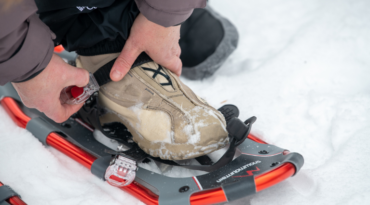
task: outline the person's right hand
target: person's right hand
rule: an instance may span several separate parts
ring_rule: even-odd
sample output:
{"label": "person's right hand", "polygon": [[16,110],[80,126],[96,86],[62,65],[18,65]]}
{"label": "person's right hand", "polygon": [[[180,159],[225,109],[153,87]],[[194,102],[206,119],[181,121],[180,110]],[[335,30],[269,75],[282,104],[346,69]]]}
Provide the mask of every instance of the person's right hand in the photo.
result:
{"label": "person's right hand", "polygon": [[63,88],[75,85],[79,87],[85,86],[89,81],[89,75],[87,71],[83,69],[71,66],[58,56],[54,54],[49,64],[42,72],[32,79],[21,83],[12,83],[21,98],[24,105],[30,108],[35,108],[56,122],[59,123],[66,121],[70,116],[76,112],[82,107],[83,103],[76,105],[62,104],[60,100],[60,95]]}
{"label": "person's right hand", "polygon": [[181,25],[169,27],[164,27],[148,20],[143,14],[139,14],[135,20],[130,31],[130,35],[126,42],[122,51],[116,60],[110,74],[111,79],[114,81],[120,81],[127,73],[137,58],[142,52],[146,52],[155,62],[163,66],[177,75],[180,76],[182,69],[182,63],[180,59],[181,49],[179,43]]}

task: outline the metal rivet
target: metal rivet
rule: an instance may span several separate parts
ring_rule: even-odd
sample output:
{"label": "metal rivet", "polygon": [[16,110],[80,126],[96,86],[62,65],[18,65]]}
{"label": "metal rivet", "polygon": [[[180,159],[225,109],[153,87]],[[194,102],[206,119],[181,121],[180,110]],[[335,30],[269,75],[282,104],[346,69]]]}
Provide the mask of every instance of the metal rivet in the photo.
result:
{"label": "metal rivet", "polygon": [[184,186],[180,188],[179,191],[181,193],[187,192],[190,188],[188,187],[190,186]]}
{"label": "metal rivet", "polygon": [[260,152],[259,150],[259,154],[268,154],[269,152],[265,150],[261,150]]}
{"label": "metal rivet", "polygon": [[61,126],[67,128],[71,128],[71,125],[67,123],[62,123]]}

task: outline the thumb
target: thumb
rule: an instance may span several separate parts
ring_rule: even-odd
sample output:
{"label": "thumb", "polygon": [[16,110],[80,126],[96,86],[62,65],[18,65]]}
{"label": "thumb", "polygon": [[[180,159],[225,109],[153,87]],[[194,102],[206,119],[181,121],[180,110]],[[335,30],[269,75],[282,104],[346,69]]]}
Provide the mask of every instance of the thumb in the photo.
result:
{"label": "thumb", "polygon": [[142,51],[130,43],[130,39],[129,41],[128,39],[121,53],[116,60],[114,64],[110,73],[110,76],[113,81],[120,81],[127,73],[130,69],[133,64]]}
{"label": "thumb", "polygon": [[82,104],[74,105],[65,104],[61,105],[63,106],[66,118],[67,119],[72,115],[80,110],[84,104],[85,103],[80,103]]}
{"label": "thumb", "polygon": [[86,86],[89,82],[89,75],[88,71],[85,70],[81,68],[76,67],[72,67],[69,73],[70,75],[69,77],[70,81],[69,81],[67,86],[76,85],[74,86],[82,87]]}
{"label": "thumb", "polygon": [[69,117],[80,110],[84,104],[85,103],[83,103],[76,105],[62,104],[58,106],[54,106],[53,112],[52,114],[48,113],[50,115],[47,115],[47,116],[55,121],[55,122],[60,123],[64,122],[64,121],[68,120]]}

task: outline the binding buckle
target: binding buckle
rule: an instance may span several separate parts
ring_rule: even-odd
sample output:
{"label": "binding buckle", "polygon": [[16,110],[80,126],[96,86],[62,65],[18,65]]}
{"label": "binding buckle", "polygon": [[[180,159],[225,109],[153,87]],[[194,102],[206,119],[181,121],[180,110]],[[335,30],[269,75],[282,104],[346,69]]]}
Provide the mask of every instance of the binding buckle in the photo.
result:
{"label": "binding buckle", "polygon": [[98,83],[93,74],[90,73],[89,83],[84,87],[71,86],[69,87],[64,88],[61,93],[60,99],[62,103],[69,104],[73,105],[82,103],[86,101],[92,94],[98,91],[100,87]]}
{"label": "binding buckle", "polygon": [[105,176],[106,181],[111,185],[117,187],[121,187],[126,186],[132,183],[135,179],[136,175],[137,166],[135,161],[123,156],[119,155],[116,156],[116,157],[112,159],[110,165],[107,169]]}

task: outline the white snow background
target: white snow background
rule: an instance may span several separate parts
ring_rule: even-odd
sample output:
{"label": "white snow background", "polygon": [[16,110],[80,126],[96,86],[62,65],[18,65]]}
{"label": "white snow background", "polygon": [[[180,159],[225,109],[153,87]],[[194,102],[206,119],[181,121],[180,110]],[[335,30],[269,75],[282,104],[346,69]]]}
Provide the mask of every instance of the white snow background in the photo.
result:
{"label": "white snow background", "polygon": [[[192,81],[183,79],[196,93],[205,98],[215,107],[219,107],[224,103],[236,104],[241,112],[241,119],[257,116],[252,132],[269,143],[303,154],[306,163],[298,175],[246,199],[228,204],[250,204],[254,205],[267,204],[301,205],[322,204],[370,204],[370,156],[370,0],[235,0],[231,1],[213,0],[209,3],[219,12],[230,19],[238,28],[240,36],[239,47],[214,76],[202,81]],[[0,112],[0,181],[13,187],[29,205],[59,205],[143,204],[135,198],[101,181],[90,173],[87,169],[52,148],[46,148],[27,131],[16,126],[1,107]]]}

